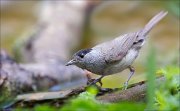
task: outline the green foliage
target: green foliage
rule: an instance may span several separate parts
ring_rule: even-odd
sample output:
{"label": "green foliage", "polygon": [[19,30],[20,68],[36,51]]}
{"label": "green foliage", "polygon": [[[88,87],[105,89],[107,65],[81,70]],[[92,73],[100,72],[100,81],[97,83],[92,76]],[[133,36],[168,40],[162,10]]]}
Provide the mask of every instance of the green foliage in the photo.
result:
{"label": "green foliage", "polygon": [[[28,108],[17,108],[13,111],[32,111],[32,109]],[[43,107],[43,106],[44,105],[40,106]],[[44,109],[44,111],[45,111],[45,110]]]}
{"label": "green foliage", "polygon": [[98,105],[98,103],[95,99],[95,95],[88,92],[84,92],[80,94],[78,98],[77,96],[77,98],[70,101],[69,104],[67,104],[60,110],[65,111],[70,111],[68,110],[73,109],[75,111],[81,110],[83,111],[85,110],[90,111],[94,110],[93,111],[97,109],[98,109],[102,108]]}
{"label": "green foliage", "polygon": [[88,92],[93,95],[97,95],[98,94],[98,90],[97,87],[93,86],[89,87],[85,90]]}
{"label": "green foliage", "polygon": [[[180,81],[179,72],[179,68],[175,66],[173,66],[158,70],[159,71],[155,72],[156,68],[156,54],[154,49],[152,47],[151,50],[147,59],[148,60],[146,65],[147,69],[147,106],[146,110],[165,110],[176,111],[180,110],[179,104],[180,98],[179,92],[180,90]],[[165,81],[160,81],[160,85],[158,86],[156,86],[155,76],[156,74],[159,75],[161,75],[165,77]]]}
{"label": "green foliage", "polygon": [[37,111],[58,111],[58,109],[54,107],[47,105],[39,105],[35,107],[34,110]]}
{"label": "green foliage", "polygon": [[179,93],[180,89],[180,82],[179,71],[180,69],[177,67],[166,67],[168,68],[158,70],[157,73],[163,74],[164,75],[166,79],[164,83],[162,83],[158,89],[157,88],[155,92],[156,96],[155,101],[155,105],[157,110],[169,110],[176,111],[180,110],[179,101],[180,101],[180,97]]}
{"label": "green foliage", "polygon": [[48,105],[49,104],[40,104],[42,105],[37,105],[33,108],[17,108],[12,111],[60,111],[60,109],[56,107]]}

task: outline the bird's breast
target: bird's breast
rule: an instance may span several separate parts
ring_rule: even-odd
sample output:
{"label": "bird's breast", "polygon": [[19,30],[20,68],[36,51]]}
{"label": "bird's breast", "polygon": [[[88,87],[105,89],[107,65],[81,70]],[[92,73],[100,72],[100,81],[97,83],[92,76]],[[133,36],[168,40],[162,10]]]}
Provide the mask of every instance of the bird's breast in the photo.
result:
{"label": "bird's breast", "polygon": [[101,75],[103,74],[105,68],[105,64],[106,64],[104,60],[104,56],[101,51],[102,50],[97,50],[90,52],[86,57],[85,65],[85,69],[86,69],[91,72],[96,74]]}

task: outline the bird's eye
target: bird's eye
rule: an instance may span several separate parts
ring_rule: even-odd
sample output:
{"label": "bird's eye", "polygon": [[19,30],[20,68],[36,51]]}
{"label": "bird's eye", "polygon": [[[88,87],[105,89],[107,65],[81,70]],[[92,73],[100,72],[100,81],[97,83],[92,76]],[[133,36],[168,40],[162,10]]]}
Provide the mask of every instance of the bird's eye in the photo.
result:
{"label": "bird's eye", "polygon": [[79,51],[75,54],[75,55],[81,58],[85,58],[83,57],[93,49],[84,49]]}
{"label": "bird's eye", "polygon": [[84,54],[83,53],[79,55],[80,58],[84,58]]}

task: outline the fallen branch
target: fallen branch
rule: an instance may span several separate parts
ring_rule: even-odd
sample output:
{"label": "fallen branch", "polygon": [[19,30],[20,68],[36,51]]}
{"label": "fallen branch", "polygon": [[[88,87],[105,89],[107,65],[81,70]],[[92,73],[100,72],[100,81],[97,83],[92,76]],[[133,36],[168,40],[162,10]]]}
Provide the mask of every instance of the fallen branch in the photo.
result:
{"label": "fallen branch", "polygon": [[[57,105],[58,102],[58,106],[62,106],[64,102],[65,101],[66,101],[70,98],[76,96],[81,93],[85,91],[86,87],[78,87],[78,88],[61,91],[55,92],[44,92],[27,94],[19,95],[16,98],[14,103],[7,107],[6,108],[10,107],[14,107],[18,105],[25,106],[29,106],[29,104],[33,105],[33,106],[38,103],[53,103]],[[99,101],[103,103],[111,102],[109,103],[124,101],[143,101],[145,100],[146,92],[146,83],[145,81],[141,81],[141,82],[133,84],[130,85],[127,90],[122,90],[122,88],[116,89],[111,89],[100,91],[96,98]],[[157,78],[156,81],[157,85],[161,85],[159,84],[166,79],[163,77],[159,77],[161,78]]]}
{"label": "fallen branch", "polygon": [[[44,64],[40,63],[26,64],[18,64],[13,60],[3,51],[1,51],[0,56],[1,65],[0,72],[0,93],[2,96],[8,94],[11,96],[28,92],[38,91],[46,89],[48,89],[53,86],[59,84],[62,86],[58,89],[60,90],[63,88],[63,84],[66,83],[70,83],[74,84],[74,87],[76,87],[83,84],[86,84],[86,79],[85,72],[76,67],[67,67],[63,64],[59,63],[53,64]],[[73,82],[75,81],[79,81],[79,83],[75,84]]]}

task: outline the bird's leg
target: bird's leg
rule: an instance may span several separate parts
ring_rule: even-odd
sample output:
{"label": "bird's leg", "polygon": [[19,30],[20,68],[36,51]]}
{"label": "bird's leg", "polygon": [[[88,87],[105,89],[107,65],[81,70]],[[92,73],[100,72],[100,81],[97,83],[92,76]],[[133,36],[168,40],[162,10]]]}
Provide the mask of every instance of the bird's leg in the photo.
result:
{"label": "bird's leg", "polygon": [[[87,85],[93,84],[91,83],[94,82],[96,79],[92,79],[89,74],[85,75],[87,76]],[[99,81],[96,81],[100,83],[100,86],[102,86],[102,83],[100,79]],[[103,77],[101,77],[97,79],[99,79]]]}
{"label": "bird's leg", "polygon": [[125,81],[123,89],[126,90],[128,86],[128,83],[131,78],[133,75],[135,71],[134,67],[130,66],[129,67],[130,73],[128,78],[126,82]]}
{"label": "bird's leg", "polygon": [[98,78],[93,80],[93,81],[88,83],[89,86],[97,83],[98,81],[100,84],[101,87],[102,85],[101,79],[105,76],[103,74],[102,76]]}
{"label": "bird's leg", "polygon": [[86,74],[87,80],[87,86],[89,84],[93,81],[95,80],[93,79],[92,79],[90,75],[88,74]]}

